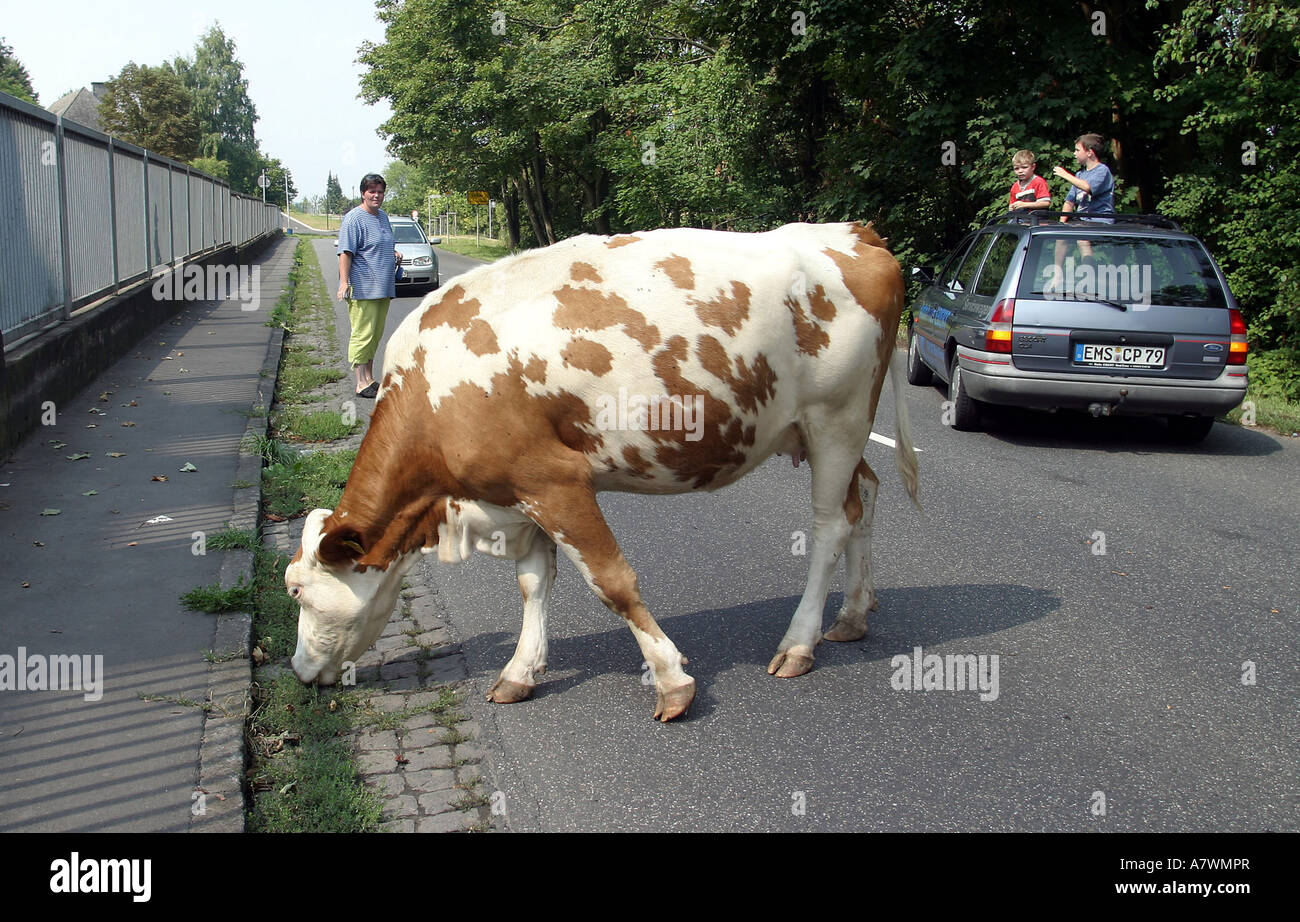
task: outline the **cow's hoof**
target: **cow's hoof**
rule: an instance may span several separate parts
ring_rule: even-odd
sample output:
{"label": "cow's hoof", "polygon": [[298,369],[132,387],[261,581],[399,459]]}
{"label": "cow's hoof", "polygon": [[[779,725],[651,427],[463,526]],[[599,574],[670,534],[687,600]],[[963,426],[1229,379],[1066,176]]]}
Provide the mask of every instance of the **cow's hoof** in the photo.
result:
{"label": "cow's hoof", "polygon": [[835,642],[846,642],[859,640],[867,634],[867,628],[865,621],[860,625],[850,621],[838,619],[823,636],[824,640]]}
{"label": "cow's hoof", "polygon": [[687,683],[674,689],[658,691],[656,709],[653,718],[666,722],[685,714],[694,698],[696,686],[694,679],[688,679]]}
{"label": "cow's hoof", "polygon": [[778,653],[769,664],[767,673],[784,678],[795,677],[805,674],[813,668],[814,658],[810,651],[806,652],[808,648],[792,647],[790,650]]}
{"label": "cow's hoof", "polygon": [[513,681],[500,677],[487,693],[486,700],[498,703],[515,703],[528,699],[533,693],[536,686],[532,684],[526,684]]}

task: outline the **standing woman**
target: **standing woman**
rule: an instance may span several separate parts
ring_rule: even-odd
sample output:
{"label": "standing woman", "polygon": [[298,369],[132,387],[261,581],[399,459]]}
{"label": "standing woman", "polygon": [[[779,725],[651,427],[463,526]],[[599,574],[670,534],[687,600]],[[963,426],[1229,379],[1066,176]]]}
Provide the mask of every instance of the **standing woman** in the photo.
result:
{"label": "standing woman", "polygon": [[346,213],[339,232],[339,279],[338,300],[348,299],[351,330],[347,356],[356,374],[356,396],[373,399],[377,394],[379,385],[373,378],[373,360],[383,333],[390,301],[395,295],[395,274],[402,255],[396,251],[394,236],[387,214],[380,208],[386,192],[386,184],[381,175],[371,173],[362,178],[360,185],[362,205]]}

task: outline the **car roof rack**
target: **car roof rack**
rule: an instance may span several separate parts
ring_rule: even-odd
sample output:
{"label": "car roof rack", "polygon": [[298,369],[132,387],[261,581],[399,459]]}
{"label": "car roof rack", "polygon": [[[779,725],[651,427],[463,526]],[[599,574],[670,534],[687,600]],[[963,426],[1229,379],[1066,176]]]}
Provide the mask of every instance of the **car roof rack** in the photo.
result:
{"label": "car roof rack", "polygon": [[1026,211],[1010,211],[1001,216],[989,220],[984,226],[1009,223],[1036,226],[1049,223],[1058,223],[1061,217],[1069,219],[1068,224],[1083,218],[1106,218],[1117,224],[1129,224],[1171,230],[1177,232],[1184,232],[1182,227],[1173,219],[1157,214],[1119,213],[1114,212],[1100,213],[1065,212],[1037,209]]}

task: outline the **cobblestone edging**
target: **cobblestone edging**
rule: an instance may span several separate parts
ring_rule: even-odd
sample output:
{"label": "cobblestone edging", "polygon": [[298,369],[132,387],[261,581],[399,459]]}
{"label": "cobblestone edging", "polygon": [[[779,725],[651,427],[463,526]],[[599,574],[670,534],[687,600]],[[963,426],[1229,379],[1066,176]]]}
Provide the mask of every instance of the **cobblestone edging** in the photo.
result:
{"label": "cobblestone edging", "polygon": [[[478,724],[455,711],[414,713],[393,729],[362,729],[355,732],[351,741],[364,782],[384,798],[383,830],[402,832],[487,831],[494,827],[490,794],[486,793],[487,753],[481,746],[482,732]],[[401,590],[401,605],[386,625],[378,642],[357,661],[355,689],[369,695],[368,702],[378,712],[398,714],[440,701],[440,689],[446,685],[461,696],[471,692],[465,656],[447,624],[439,617],[433,589],[420,586]],[[292,554],[300,544],[303,518],[281,523],[266,523],[263,529],[263,543],[272,552]]]}

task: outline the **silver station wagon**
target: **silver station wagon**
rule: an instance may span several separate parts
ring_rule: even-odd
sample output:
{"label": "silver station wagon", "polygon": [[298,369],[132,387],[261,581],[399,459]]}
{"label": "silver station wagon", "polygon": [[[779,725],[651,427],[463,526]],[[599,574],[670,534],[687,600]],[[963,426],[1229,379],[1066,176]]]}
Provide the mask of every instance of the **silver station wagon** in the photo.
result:
{"label": "silver station wagon", "polygon": [[907,371],[909,383],[929,386],[936,377],[949,385],[949,423],[959,430],[978,429],[984,404],[1044,409],[1081,409],[1096,415],[1163,415],[1172,438],[1195,442],[1209,434],[1215,418],[1240,404],[1247,390],[1246,326],[1222,273],[1201,242],[1171,220],[1157,215],[1112,214],[1062,217],[1060,212],[1009,213],[965,238],[939,270],[913,269],[926,285],[912,306]]}

